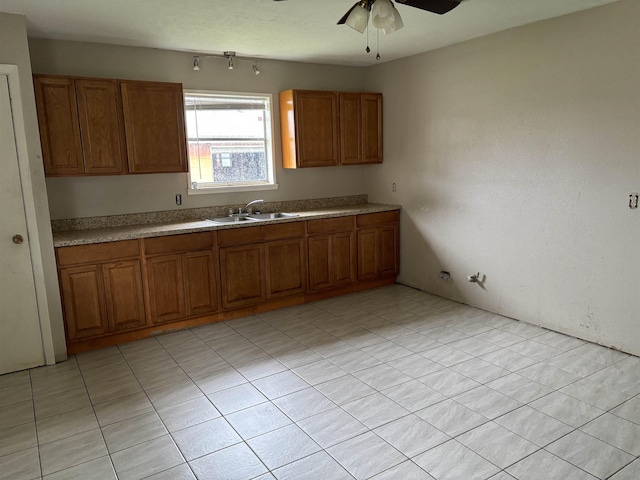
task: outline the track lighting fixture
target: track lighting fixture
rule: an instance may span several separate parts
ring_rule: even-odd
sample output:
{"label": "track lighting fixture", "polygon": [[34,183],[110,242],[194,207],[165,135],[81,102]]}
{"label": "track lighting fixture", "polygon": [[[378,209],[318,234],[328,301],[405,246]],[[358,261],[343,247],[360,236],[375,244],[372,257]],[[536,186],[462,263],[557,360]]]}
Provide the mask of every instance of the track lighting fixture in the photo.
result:
{"label": "track lighting fixture", "polygon": [[194,55],[192,61],[192,67],[194,71],[200,71],[200,65],[202,58],[223,58],[227,60],[227,66],[229,70],[234,70],[236,64],[236,60],[248,60],[252,62],[252,70],[255,75],[258,75],[262,72],[259,68],[257,63],[260,59],[248,57],[238,57],[235,51],[225,51],[221,54],[212,54]]}

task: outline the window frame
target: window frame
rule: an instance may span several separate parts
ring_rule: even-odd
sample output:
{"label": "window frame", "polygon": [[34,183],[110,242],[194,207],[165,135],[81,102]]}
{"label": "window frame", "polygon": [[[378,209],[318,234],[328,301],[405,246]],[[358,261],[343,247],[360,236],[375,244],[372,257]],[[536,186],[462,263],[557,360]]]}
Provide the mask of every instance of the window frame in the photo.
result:
{"label": "window frame", "polygon": [[[234,97],[264,97],[268,98],[269,108],[267,112],[269,127],[264,128],[266,135],[264,140],[266,145],[265,149],[266,157],[268,183],[244,182],[237,182],[217,185],[209,184],[201,188],[192,189],[191,170],[190,160],[187,156],[188,169],[187,176],[187,195],[194,195],[254,191],[277,190],[279,186],[276,179],[275,136],[275,131],[273,109],[273,94],[269,93],[253,92],[238,92],[210,90],[183,89],[183,108],[186,116],[186,105],[185,100],[188,95],[210,95]],[[186,121],[185,124],[185,131],[187,142],[189,142],[189,136],[187,130]]]}

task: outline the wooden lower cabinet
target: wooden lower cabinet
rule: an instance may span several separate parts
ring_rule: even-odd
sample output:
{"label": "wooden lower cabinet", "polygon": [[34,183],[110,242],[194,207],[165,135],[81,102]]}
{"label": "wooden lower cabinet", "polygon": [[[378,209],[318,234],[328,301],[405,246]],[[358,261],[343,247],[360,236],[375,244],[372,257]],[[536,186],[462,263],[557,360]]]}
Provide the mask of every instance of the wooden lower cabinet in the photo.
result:
{"label": "wooden lower cabinet", "polygon": [[355,269],[356,253],[355,236],[354,232],[350,231],[308,237],[309,284],[309,291],[316,291],[350,284],[355,281]]}
{"label": "wooden lower cabinet", "polygon": [[268,298],[273,298],[302,293],[306,290],[306,272],[304,244],[304,238],[296,238],[292,239],[270,242],[265,244],[267,295]]}
{"label": "wooden lower cabinet", "polygon": [[358,216],[356,222],[357,229],[358,271],[358,281],[366,281],[389,277],[394,277],[398,275],[399,220],[397,211],[391,211]]}
{"label": "wooden lower cabinet", "polygon": [[74,340],[143,327],[146,324],[140,260],[130,260],[99,265],[88,265],[61,269],[60,274],[63,300],[68,340]]}
{"label": "wooden lower cabinet", "polygon": [[218,310],[217,286],[215,271],[214,256],[212,250],[152,257],[147,259],[147,275],[149,287],[149,294],[150,314],[152,323],[157,324],[180,320],[187,317],[207,314]]}
{"label": "wooden lower cabinet", "polygon": [[181,328],[264,309],[347,293],[393,282],[398,272],[398,212],[382,213],[273,224],[152,238],[58,248],[56,252],[69,348],[75,352],[110,344],[108,337],[118,333],[129,332],[113,337],[112,342],[144,337],[159,330]]}
{"label": "wooden lower cabinet", "polygon": [[139,260],[131,260],[101,265],[102,269],[106,301],[107,316],[109,323],[109,331],[114,332],[143,327],[146,323],[141,265]]}
{"label": "wooden lower cabinet", "polygon": [[90,265],[78,267],[66,268],[60,271],[60,277],[67,334],[69,340],[73,340],[105,334],[109,329],[105,304],[103,281],[100,265]]}
{"label": "wooden lower cabinet", "polygon": [[149,288],[149,300],[151,321],[155,324],[177,320],[186,317],[186,310],[182,263],[182,254],[173,254],[147,258],[147,276]]}
{"label": "wooden lower cabinet", "polygon": [[332,277],[330,263],[329,259],[331,250],[331,235],[321,235],[308,238],[308,252],[309,274],[309,291],[315,291],[332,287]]}
{"label": "wooden lower cabinet", "polygon": [[264,245],[260,244],[251,244],[239,246],[220,248],[220,255],[222,306],[226,309],[251,305],[262,302],[267,300],[266,286]]}
{"label": "wooden lower cabinet", "polygon": [[378,242],[378,259],[377,264],[378,272],[378,276],[397,276],[399,272],[398,258],[399,244],[399,230],[398,225],[383,227],[379,229],[377,238]]}
{"label": "wooden lower cabinet", "polygon": [[215,260],[214,253],[210,250],[183,254],[183,273],[185,285],[185,297],[187,316],[206,314],[217,311],[219,307],[217,288]]}
{"label": "wooden lower cabinet", "polygon": [[358,281],[371,280],[387,276],[397,275],[398,265],[397,253],[398,243],[398,228],[396,224],[377,228],[359,230],[357,233],[358,251]]}

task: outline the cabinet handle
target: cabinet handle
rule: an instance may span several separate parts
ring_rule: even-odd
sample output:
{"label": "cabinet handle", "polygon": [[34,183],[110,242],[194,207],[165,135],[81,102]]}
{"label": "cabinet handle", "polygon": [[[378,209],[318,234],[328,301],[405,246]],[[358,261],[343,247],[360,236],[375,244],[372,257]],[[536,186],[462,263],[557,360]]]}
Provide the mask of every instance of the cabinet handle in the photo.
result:
{"label": "cabinet handle", "polygon": [[13,243],[18,244],[18,245],[23,243],[24,239],[22,235],[18,234],[17,234],[12,237]]}

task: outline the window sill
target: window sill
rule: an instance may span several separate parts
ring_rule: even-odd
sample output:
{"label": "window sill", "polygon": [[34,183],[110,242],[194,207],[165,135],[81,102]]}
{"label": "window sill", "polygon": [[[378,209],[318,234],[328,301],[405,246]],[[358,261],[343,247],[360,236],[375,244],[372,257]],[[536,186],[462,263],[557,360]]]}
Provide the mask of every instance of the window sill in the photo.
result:
{"label": "window sill", "polygon": [[187,193],[189,195],[215,194],[218,193],[243,192],[255,191],[276,190],[279,188],[278,184],[270,184],[266,185],[230,185],[210,187],[195,189],[188,188]]}

